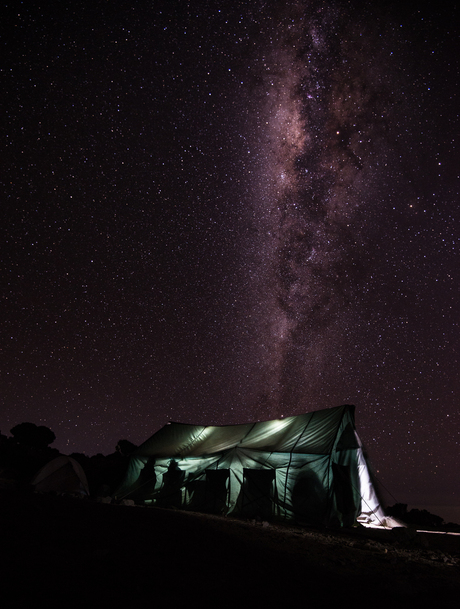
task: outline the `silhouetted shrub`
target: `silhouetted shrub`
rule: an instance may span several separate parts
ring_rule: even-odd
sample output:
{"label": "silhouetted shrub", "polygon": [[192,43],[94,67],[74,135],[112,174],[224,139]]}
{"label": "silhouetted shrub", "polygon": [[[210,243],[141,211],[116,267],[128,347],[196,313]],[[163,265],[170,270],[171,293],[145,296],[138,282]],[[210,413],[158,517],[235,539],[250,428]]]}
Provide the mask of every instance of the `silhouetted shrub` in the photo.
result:
{"label": "silhouetted shrub", "polygon": [[19,443],[32,448],[43,449],[45,448],[54,442],[56,438],[55,434],[47,426],[38,426],[29,422],[24,422],[13,427],[10,431],[16,441]]}

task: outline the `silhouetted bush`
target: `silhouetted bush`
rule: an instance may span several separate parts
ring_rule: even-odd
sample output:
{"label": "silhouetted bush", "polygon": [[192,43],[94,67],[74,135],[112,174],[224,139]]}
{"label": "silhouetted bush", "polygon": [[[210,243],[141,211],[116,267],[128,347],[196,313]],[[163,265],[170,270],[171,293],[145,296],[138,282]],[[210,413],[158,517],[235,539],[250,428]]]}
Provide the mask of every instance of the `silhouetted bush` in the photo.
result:
{"label": "silhouetted bush", "polygon": [[120,453],[121,455],[126,456],[130,455],[137,447],[137,446],[128,440],[124,439],[120,439],[122,440],[119,440],[116,446],[116,451]]}
{"label": "silhouetted bush", "polygon": [[13,427],[10,431],[15,440],[19,443],[32,448],[43,449],[45,448],[54,442],[56,438],[55,434],[47,426],[38,426],[29,422],[24,422]]}
{"label": "silhouetted bush", "polygon": [[422,510],[415,508],[408,511],[407,508],[407,504],[398,503],[393,506],[386,509],[387,514],[400,520],[408,524],[433,528],[437,528],[442,526],[444,521],[442,517],[432,514],[423,508]]}

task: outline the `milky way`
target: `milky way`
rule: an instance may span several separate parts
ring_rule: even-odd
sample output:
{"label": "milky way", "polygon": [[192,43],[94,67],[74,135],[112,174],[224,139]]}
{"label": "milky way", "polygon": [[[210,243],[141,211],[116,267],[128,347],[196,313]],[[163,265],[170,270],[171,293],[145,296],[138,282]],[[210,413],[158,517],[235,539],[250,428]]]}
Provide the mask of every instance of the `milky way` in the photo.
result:
{"label": "milky way", "polygon": [[340,350],[346,331],[356,331],[360,283],[366,279],[362,261],[370,224],[380,205],[376,190],[383,177],[378,166],[388,166],[390,142],[387,125],[395,102],[385,82],[392,70],[381,44],[383,33],[367,27],[364,35],[352,16],[334,7],[311,3],[307,9],[296,5],[265,16],[261,30],[262,52],[253,58],[253,78],[258,77],[254,93],[259,111],[253,145],[260,147],[261,160],[253,208],[253,220],[258,232],[254,247],[257,260],[255,298],[258,303],[257,319],[260,326],[260,358],[265,368],[265,388],[261,392],[258,416],[281,416],[287,411],[302,411],[316,401],[331,354]]}
{"label": "milky way", "polygon": [[121,437],[139,444],[170,419],[191,423],[228,424],[281,417],[347,403],[356,404],[358,428],[379,475],[397,498],[458,505],[460,417],[458,406],[459,323],[459,182],[457,82],[460,73],[456,8],[396,2],[216,2],[94,2],[73,5],[5,7],[0,32],[4,44],[1,68],[2,152],[0,242],[2,289],[0,304],[0,428],[3,435],[23,420],[52,428],[61,451],[110,452]]}

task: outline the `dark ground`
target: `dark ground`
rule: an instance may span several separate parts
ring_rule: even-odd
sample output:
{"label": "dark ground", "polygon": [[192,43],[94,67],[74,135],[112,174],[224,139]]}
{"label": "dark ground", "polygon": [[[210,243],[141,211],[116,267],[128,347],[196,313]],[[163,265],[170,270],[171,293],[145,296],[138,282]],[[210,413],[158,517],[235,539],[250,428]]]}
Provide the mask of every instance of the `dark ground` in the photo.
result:
{"label": "dark ground", "polygon": [[401,540],[395,532],[358,529],[332,531],[249,522],[170,510],[101,504],[90,501],[13,491],[0,491],[2,597],[16,599],[7,607],[25,607],[30,602],[48,607],[116,606],[131,607],[175,607],[181,605],[231,607],[335,607],[356,604],[374,607],[458,607],[460,592],[460,537],[418,533],[412,540],[405,535]]}

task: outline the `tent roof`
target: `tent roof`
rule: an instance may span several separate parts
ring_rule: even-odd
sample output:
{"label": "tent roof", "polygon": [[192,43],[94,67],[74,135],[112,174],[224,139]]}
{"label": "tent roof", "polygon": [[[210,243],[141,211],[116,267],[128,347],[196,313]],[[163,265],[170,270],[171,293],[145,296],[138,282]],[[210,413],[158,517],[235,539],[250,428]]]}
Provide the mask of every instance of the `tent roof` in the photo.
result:
{"label": "tent roof", "polygon": [[307,454],[328,454],[332,451],[341,423],[346,415],[354,430],[354,406],[345,405],[310,413],[276,420],[224,426],[213,426],[191,425],[179,423],[170,423],[162,428],[138,448],[131,456],[142,457],[174,457],[199,456],[216,453],[236,447],[265,451]]}

